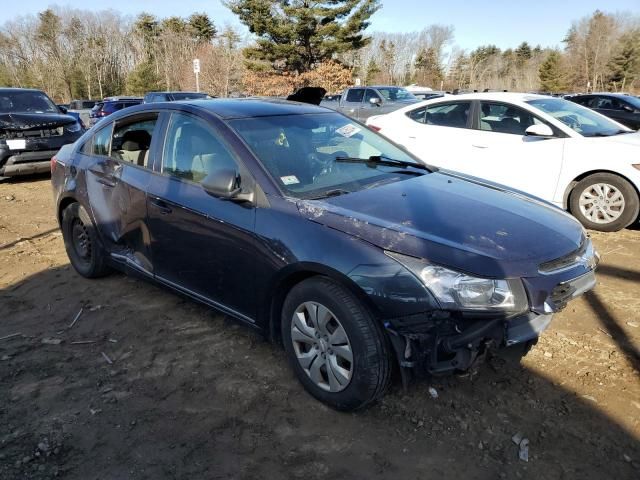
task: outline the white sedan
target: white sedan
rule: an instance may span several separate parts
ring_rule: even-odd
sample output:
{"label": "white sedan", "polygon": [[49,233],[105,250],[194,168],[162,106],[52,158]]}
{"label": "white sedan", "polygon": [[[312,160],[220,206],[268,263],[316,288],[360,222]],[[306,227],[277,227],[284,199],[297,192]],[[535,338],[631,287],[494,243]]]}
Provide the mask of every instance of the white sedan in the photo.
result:
{"label": "white sedan", "polygon": [[614,231],[627,227],[638,219],[640,182],[640,134],[591,110],[569,101],[547,96],[501,92],[468,94],[430,100],[409,106],[385,115],[369,117],[367,125],[404,147],[427,163],[482,178],[526,192],[568,210],[588,228],[603,231]]}

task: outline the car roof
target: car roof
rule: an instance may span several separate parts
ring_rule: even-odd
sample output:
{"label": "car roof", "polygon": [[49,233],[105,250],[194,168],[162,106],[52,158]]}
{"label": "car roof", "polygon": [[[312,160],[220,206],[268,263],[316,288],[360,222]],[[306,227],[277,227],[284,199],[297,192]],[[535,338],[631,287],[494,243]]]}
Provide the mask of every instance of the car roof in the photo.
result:
{"label": "car roof", "polygon": [[623,98],[632,96],[624,93],[612,92],[591,92],[593,93],[581,94],[575,96],[605,96]]}
{"label": "car roof", "polygon": [[287,115],[318,113],[335,113],[335,111],[330,109],[309,104],[270,98],[251,98],[233,99],[225,98],[223,99],[188,100],[176,102],[171,102],[172,105],[179,104],[184,104],[191,105],[210,112],[224,119],[256,117],[264,116]]}
{"label": "car roof", "polygon": [[177,93],[192,94],[198,94],[207,95],[207,93],[205,92],[185,91],[150,91],[145,94],[145,96],[151,94],[173,94]]}
{"label": "car roof", "polygon": [[446,97],[448,102],[458,99],[456,98],[471,100],[488,100],[521,103],[531,100],[540,99],[548,99],[553,97],[547,95],[513,92],[479,92],[477,93],[464,93]]}
{"label": "car roof", "polygon": [[20,88],[7,87],[3,88],[0,88],[0,93],[20,92],[23,91],[38,92],[43,93],[43,90],[30,88]]}

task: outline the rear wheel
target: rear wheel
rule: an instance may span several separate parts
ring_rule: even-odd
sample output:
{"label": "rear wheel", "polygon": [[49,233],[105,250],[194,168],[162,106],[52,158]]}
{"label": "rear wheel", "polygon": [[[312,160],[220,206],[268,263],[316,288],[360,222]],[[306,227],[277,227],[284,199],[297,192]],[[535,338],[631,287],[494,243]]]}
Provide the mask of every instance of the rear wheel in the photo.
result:
{"label": "rear wheel", "polygon": [[84,207],[77,203],[73,203],[63,210],[61,226],[66,250],[71,263],[75,270],[81,275],[88,278],[97,278],[108,274],[111,270],[106,261],[106,253],[99,239],[94,225]]}
{"label": "rear wheel", "polygon": [[290,363],[297,377],[309,393],[319,400],[338,410],[351,411],[365,407],[384,395],[390,379],[391,359],[387,343],[379,324],[357,298],[343,287],[326,278],[316,277],[304,281],[294,287],[286,298],[282,313],[282,333],[286,352]]}
{"label": "rear wheel", "polygon": [[639,201],[637,192],[630,183],[618,175],[607,173],[596,173],[585,178],[575,185],[572,191],[570,199],[570,209],[572,213],[586,228],[608,232],[617,231],[628,226],[638,218],[639,208]]}

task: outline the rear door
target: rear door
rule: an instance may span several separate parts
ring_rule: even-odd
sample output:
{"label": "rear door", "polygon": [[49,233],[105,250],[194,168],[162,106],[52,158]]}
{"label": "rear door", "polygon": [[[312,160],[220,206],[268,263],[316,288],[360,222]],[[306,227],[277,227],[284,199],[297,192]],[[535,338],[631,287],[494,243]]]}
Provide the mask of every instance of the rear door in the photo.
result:
{"label": "rear door", "polygon": [[[549,201],[553,200],[563,160],[564,139],[562,133],[527,110],[510,104],[483,100],[476,111],[470,155],[459,170],[471,175],[483,178],[521,190]],[[527,136],[524,131],[531,125],[540,123],[547,124],[557,135],[549,138]]]}
{"label": "rear door", "polygon": [[161,163],[148,188],[149,225],[154,269],[157,279],[200,299],[231,310],[235,314],[252,322],[255,318],[254,291],[255,253],[256,245],[254,239],[255,210],[253,206],[213,197],[202,188],[200,182],[216,169],[235,169],[240,172],[243,185],[252,182],[249,176],[224,140],[220,130],[198,116],[177,111],[172,113],[167,127]]}
{"label": "rear door", "polygon": [[152,269],[150,258],[146,220],[146,189],[152,175],[150,167],[154,156],[157,150],[156,133],[158,125],[158,115],[155,111],[120,119],[118,122],[112,122],[98,131],[83,149],[87,148],[91,152],[86,177],[87,190],[93,214],[106,246],[115,258],[149,274]]}
{"label": "rear door", "polygon": [[466,159],[470,155],[472,130],[470,130],[472,101],[452,101],[423,106],[406,112],[401,124],[390,126],[398,137],[398,143],[402,144],[413,153],[430,164],[453,170],[461,170],[466,164]]}

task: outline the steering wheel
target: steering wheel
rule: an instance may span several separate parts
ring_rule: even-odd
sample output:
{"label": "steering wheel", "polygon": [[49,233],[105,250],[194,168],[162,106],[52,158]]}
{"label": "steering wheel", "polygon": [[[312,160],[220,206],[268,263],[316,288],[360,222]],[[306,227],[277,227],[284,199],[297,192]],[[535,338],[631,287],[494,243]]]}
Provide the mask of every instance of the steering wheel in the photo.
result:
{"label": "steering wheel", "polygon": [[579,119],[577,115],[573,114],[571,114],[563,117],[567,122],[571,129],[579,129],[583,126]]}

